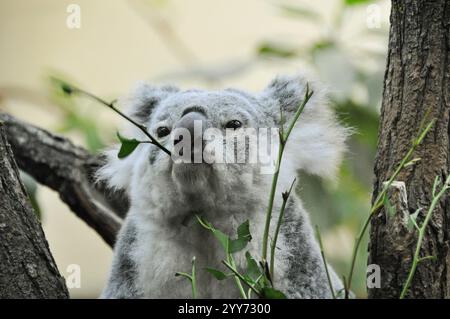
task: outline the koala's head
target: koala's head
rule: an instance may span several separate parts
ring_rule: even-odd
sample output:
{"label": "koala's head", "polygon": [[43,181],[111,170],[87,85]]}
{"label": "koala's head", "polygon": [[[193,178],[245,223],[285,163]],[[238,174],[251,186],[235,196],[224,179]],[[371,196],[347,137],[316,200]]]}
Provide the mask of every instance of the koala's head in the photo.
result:
{"label": "koala's head", "polygon": [[[265,135],[258,132],[263,129],[268,142],[278,148],[278,138],[268,137],[271,128],[280,128],[280,114],[282,112],[286,128],[305,96],[307,80],[297,77],[277,77],[261,92],[253,94],[233,89],[218,91],[192,90],[183,91],[171,86],[156,87],[141,82],[127,100],[129,115],[136,121],[146,126],[150,134],[172,153],[172,158],[154,144],[142,144],[129,156],[123,159],[117,157],[118,146],[106,151],[107,163],[98,173],[99,178],[105,179],[112,188],[125,189],[130,196],[132,206],[137,205],[144,209],[149,206],[159,206],[168,215],[183,208],[193,210],[205,208],[212,209],[225,204],[230,208],[242,209],[242,203],[267,193],[271,175],[263,172],[259,155],[250,162],[252,142],[250,137],[237,141],[250,132],[256,133],[257,141],[256,147],[260,147],[259,138]],[[347,130],[339,125],[327,104],[324,91],[309,83],[314,93],[299,119],[288,141],[282,166],[281,187],[293,179],[298,169],[326,177],[331,177],[335,174],[342,156]],[[141,140],[148,139],[144,134],[131,125],[123,135]],[[226,145],[232,145],[231,151]]]}

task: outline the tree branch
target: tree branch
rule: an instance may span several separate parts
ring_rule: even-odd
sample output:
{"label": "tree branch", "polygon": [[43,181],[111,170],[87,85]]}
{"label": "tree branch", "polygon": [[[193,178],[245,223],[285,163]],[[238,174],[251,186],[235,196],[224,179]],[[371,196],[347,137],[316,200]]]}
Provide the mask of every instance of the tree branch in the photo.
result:
{"label": "tree branch", "polygon": [[128,208],[128,199],[123,192],[110,193],[102,183],[96,185],[93,181],[93,174],[98,167],[102,165],[104,159],[100,156],[94,156],[84,149],[75,145],[67,139],[21,121],[5,113],[0,113],[0,121],[3,121],[6,133],[19,167],[33,177],[40,183],[58,192],[61,198],[79,218],[83,220],[99,234],[109,245],[113,246],[117,233]]}

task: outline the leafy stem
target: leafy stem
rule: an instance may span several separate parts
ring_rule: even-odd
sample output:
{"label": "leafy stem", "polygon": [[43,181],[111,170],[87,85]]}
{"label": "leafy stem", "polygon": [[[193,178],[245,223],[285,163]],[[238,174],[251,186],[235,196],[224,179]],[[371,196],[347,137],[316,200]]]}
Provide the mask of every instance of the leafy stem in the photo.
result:
{"label": "leafy stem", "polygon": [[271,276],[273,283],[274,277],[274,263],[275,259],[276,245],[278,238],[279,233],[284,216],[286,205],[294,185],[296,181],[296,179],[294,179],[288,191],[284,192],[283,191],[282,198],[283,200],[279,215],[277,224],[273,238],[271,244],[270,269],[269,267]]}
{"label": "leafy stem", "polygon": [[[234,271],[232,270],[234,274],[234,277],[236,285],[241,295],[244,299],[248,299],[248,297],[245,292],[242,285],[241,280],[243,280],[246,284],[246,279],[239,275],[237,271]],[[227,255],[227,264],[228,264],[235,269],[236,267],[236,265],[233,257],[229,252]]]}
{"label": "leafy stem", "polygon": [[89,92],[75,86],[57,78],[52,78],[52,80],[60,86],[62,90],[65,94],[70,95],[76,94],[85,96],[94,100],[101,104],[102,104],[109,108],[135,126],[143,132],[149,139],[151,144],[155,145],[170,156],[171,152],[162,145],[147,131],[147,127],[137,122],[119,110],[115,105],[115,100],[111,102],[108,102],[101,98]]}
{"label": "leafy stem", "polygon": [[435,122],[433,119],[420,133],[418,137],[412,142],[412,145],[395,170],[388,181],[384,185],[381,192],[377,196],[363,225],[356,239],[352,254],[350,269],[348,276],[347,282],[345,286],[345,298],[349,298],[349,292],[351,288],[352,281],[356,259],[363,237],[368,227],[372,217],[379,209],[383,207],[386,194],[390,187],[397,177],[402,169],[407,166],[417,161],[416,159],[410,160],[410,159],[418,145],[420,144]]}
{"label": "leafy stem", "polygon": [[[248,282],[244,276],[239,273],[235,267],[235,266],[224,260],[222,262],[235,276],[239,280],[245,283],[245,285],[249,287],[256,295],[260,296],[260,292],[252,285],[249,283]],[[245,291],[244,294],[245,296]],[[247,296],[246,297],[247,299]]]}
{"label": "leafy stem", "polygon": [[284,132],[283,124],[283,117],[282,115],[281,127],[279,137],[279,147],[275,171],[273,176],[269,198],[269,201],[266,213],[266,218],[263,236],[262,255],[262,263],[266,265],[268,247],[269,233],[272,215],[274,201],[278,180],[281,163],[284,150],[288,139],[290,134],[303,110],[313,94],[313,91],[310,91],[309,85],[307,83],[305,95],[303,100],[296,112],[293,119],[290,124],[286,132]]}
{"label": "leafy stem", "polygon": [[176,276],[180,276],[186,278],[190,281],[192,290],[192,295],[195,300],[197,297],[196,277],[196,273],[195,260],[196,260],[195,255],[192,260],[192,265],[191,274],[183,273],[185,272],[178,272],[174,275]]}
{"label": "leafy stem", "polygon": [[450,189],[450,174],[449,174],[441,190],[436,194],[437,186],[440,177],[436,177],[433,187],[433,198],[430,206],[428,210],[425,218],[421,226],[419,227],[418,232],[419,232],[418,239],[414,255],[412,265],[407,278],[400,295],[400,299],[404,299],[407,293],[412,281],[416,271],[418,264],[423,261],[434,258],[434,256],[419,257],[420,251],[425,234],[426,228],[431,218],[433,212],[436,206],[439,202],[441,198],[448,189]]}

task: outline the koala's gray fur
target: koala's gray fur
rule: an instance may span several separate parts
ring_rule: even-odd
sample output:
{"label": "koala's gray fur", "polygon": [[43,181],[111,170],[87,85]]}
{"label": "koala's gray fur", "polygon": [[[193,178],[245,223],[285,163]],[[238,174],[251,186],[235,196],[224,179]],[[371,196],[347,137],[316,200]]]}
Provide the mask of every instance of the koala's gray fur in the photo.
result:
{"label": "koala's gray fur", "polygon": [[[151,144],[142,144],[126,159],[117,159],[117,146],[105,152],[109,161],[98,173],[99,178],[107,181],[112,188],[125,189],[130,197],[131,206],[117,240],[109,282],[101,295],[106,298],[191,298],[191,289],[188,281],[174,276],[177,271],[189,272],[192,257],[196,256],[199,296],[206,298],[238,298],[239,294],[232,280],[218,281],[204,271],[204,267],[222,268],[223,251],[211,234],[191,218],[197,213],[226,233],[233,234],[239,224],[249,219],[253,238],[247,248],[257,260],[260,256],[263,228],[272,175],[261,175],[257,164],[194,164],[175,165],[163,151]],[[206,115],[208,127],[222,128],[229,120],[238,119],[248,128],[277,127],[280,123],[280,107],[288,122],[305,95],[306,80],[302,76],[277,77],[263,92],[252,94],[233,89],[218,91],[188,90],[182,91],[174,87],[154,87],[142,82],[126,102],[129,106],[129,114],[145,125],[155,137],[158,125],[172,127],[187,108],[197,108]],[[289,139],[282,164],[274,209],[274,218],[278,215],[281,203],[281,192],[287,189],[299,169],[324,177],[334,177],[341,159],[349,129],[340,126],[328,105],[324,91],[313,83],[314,94],[304,110]],[[278,245],[275,268],[276,288],[286,293],[289,298],[330,298],[331,295],[320,253],[309,219],[298,196],[293,192],[288,202]],[[138,130],[131,126],[125,135],[142,140],[147,138]],[[331,275],[335,290],[342,290],[342,283],[330,267]],[[172,149],[170,136],[166,136],[159,140],[168,150]],[[245,266],[245,258],[237,257],[237,263]]]}

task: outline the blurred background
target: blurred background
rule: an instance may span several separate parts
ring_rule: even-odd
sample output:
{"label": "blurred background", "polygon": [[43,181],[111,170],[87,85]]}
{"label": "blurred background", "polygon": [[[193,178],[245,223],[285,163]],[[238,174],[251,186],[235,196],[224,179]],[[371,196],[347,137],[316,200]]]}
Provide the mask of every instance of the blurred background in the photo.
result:
{"label": "blurred background", "polygon": [[[251,91],[262,90],[276,74],[302,72],[322,82],[330,88],[332,103],[342,121],[355,128],[357,133],[350,140],[350,150],[342,167],[338,183],[334,185],[303,174],[299,188],[314,224],[320,227],[327,257],[339,274],[347,274],[355,236],[368,212],[371,194],[372,164],[376,146],[378,119],[384,73],[389,21],[389,1],[341,0],[190,0],[79,0],[75,1],[51,0],[28,1],[24,0],[0,0],[0,111],[9,113],[21,119],[65,136],[94,152],[115,141],[115,131],[121,120],[110,111],[90,101],[80,100],[73,101],[61,96],[49,80],[50,76],[58,76],[106,99],[112,99],[123,96],[137,80],[150,80],[156,84],[173,83],[183,88],[198,87],[213,89],[232,86]],[[71,298],[97,298],[105,283],[113,253],[97,234],[71,213],[54,192],[35,183],[32,179],[24,175],[24,181],[39,212],[50,247],[62,275],[67,277],[71,271],[69,266],[75,264],[81,267],[81,287],[70,289]],[[358,258],[353,288],[358,297],[365,298],[366,243]]]}

